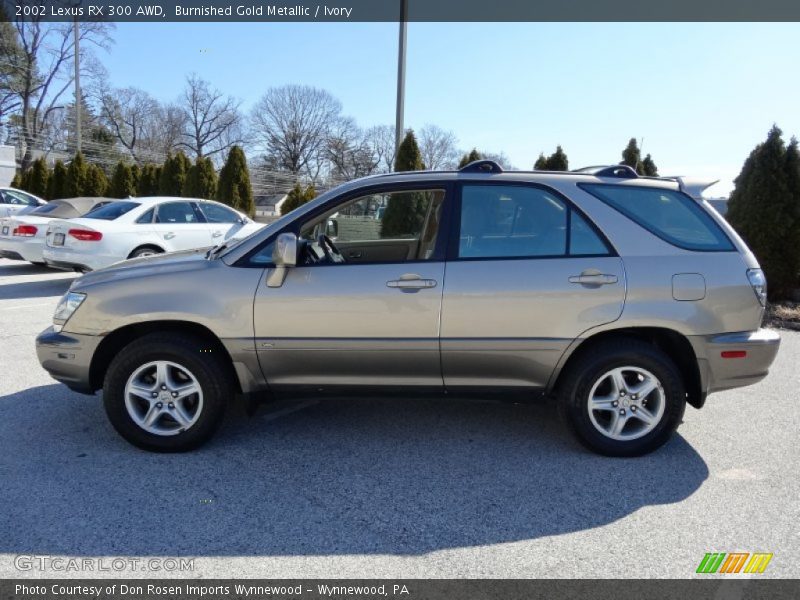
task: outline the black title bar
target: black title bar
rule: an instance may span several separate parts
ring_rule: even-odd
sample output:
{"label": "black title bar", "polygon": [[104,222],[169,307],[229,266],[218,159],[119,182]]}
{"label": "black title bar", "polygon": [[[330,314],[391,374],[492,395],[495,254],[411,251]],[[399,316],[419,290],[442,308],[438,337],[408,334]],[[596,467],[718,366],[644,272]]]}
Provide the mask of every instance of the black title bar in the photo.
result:
{"label": "black title bar", "polygon": [[[651,22],[661,21],[704,22],[800,21],[800,0],[463,0],[407,0],[407,21],[414,22]],[[7,20],[19,19],[53,21],[172,22],[393,22],[400,20],[400,0],[304,0],[275,3],[265,0],[125,0],[0,0]]]}

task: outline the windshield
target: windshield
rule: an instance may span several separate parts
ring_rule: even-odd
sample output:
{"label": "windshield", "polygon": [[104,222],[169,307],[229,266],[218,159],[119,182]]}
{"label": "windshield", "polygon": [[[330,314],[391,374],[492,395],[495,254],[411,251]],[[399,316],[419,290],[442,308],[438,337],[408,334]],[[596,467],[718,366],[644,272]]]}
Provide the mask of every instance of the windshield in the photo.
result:
{"label": "windshield", "polygon": [[106,220],[114,220],[130,211],[139,205],[139,203],[126,201],[122,201],[118,202],[113,202],[94,209],[86,213],[83,218],[99,219]]}

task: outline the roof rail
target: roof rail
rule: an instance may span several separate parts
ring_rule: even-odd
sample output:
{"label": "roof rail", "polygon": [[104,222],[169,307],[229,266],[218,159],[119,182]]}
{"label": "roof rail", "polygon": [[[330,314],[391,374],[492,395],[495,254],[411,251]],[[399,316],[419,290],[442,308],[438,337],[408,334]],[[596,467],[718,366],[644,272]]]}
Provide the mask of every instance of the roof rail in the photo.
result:
{"label": "roof rail", "polygon": [[611,177],[625,179],[630,179],[639,177],[636,171],[628,165],[620,164],[615,165],[591,166],[578,169],[573,171],[575,173],[583,173],[596,176],[597,177]]}
{"label": "roof rail", "polygon": [[470,162],[463,167],[459,169],[459,172],[464,173],[503,173],[503,169],[496,161],[483,159],[485,160],[478,160]]}

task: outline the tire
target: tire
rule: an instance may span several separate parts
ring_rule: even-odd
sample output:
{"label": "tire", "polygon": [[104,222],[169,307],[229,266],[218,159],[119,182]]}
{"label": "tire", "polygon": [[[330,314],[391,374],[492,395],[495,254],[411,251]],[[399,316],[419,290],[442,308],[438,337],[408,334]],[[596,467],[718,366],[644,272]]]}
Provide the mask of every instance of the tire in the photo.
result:
{"label": "tire", "polygon": [[153,333],[144,336],[124,347],[112,361],[106,373],[103,389],[103,403],[110,422],[120,435],[137,447],[154,452],[183,452],[193,450],[209,440],[222,422],[228,400],[233,397],[236,389],[222,357],[203,339],[188,335]]}
{"label": "tire", "polygon": [[665,353],[653,345],[634,339],[618,339],[598,343],[581,354],[562,375],[558,397],[560,413],[580,442],[592,451],[606,456],[623,457],[641,456],[657,449],[667,442],[682,420],[686,403],[685,386],[679,370]]}
{"label": "tire", "polygon": [[128,259],[138,258],[147,256],[151,256],[163,253],[163,251],[154,247],[146,246],[135,249],[129,256]]}

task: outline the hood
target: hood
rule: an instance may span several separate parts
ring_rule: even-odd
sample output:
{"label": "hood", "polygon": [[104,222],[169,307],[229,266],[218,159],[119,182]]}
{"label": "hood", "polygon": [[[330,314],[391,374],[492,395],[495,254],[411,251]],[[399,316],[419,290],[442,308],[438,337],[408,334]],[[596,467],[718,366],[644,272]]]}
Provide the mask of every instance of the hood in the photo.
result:
{"label": "hood", "polygon": [[173,272],[184,272],[192,270],[204,270],[210,267],[215,261],[206,259],[206,254],[208,249],[204,248],[157,255],[121,261],[105,268],[90,272],[75,280],[71,288],[73,290],[78,290],[96,284],[124,279],[141,278],[157,275],[163,275]]}

